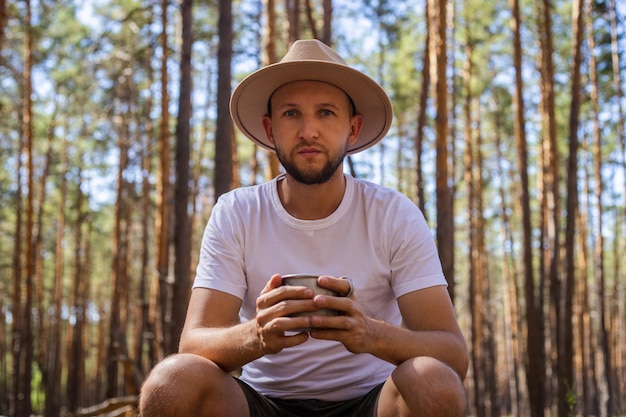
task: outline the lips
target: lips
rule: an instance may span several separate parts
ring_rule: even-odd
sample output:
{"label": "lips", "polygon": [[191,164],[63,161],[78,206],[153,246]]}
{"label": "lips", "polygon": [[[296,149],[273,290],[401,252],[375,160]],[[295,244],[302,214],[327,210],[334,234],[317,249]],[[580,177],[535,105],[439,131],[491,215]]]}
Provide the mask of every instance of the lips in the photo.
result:
{"label": "lips", "polygon": [[302,149],[298,151],[298,154],[305,155],[314,155],[320,153],[321,153],[321,151],[317,149],[309,148],[305,148],[307,149]]}
{"label": "lips", "polygon": [[324,153],[324,151],[318,147],[314,146],[303,146],[296,150],[296,153],[303,156],[310,157],[320,154]]}

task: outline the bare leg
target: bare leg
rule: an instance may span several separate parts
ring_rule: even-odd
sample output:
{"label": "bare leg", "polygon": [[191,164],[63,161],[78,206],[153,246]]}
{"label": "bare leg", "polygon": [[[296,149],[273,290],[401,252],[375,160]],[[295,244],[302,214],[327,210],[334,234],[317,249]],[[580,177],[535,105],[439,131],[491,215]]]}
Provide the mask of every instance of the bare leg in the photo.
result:
{"label": "bare leg", "polygon": [[209,417],[213,416],[226,417],[245,417],[249,416],[248,406],[245,397],[238,384],[226,373],[214,363],[202,357],[190,354],[177,354],[167,358],[154,368],[143,385],[140,397],[139,410],[141,417],[194,416]]}
{"label": "bare leg", "polygon": [[449,367],[436,359],[425,357],[420,357],[406,361],[395,370],[384,385],[379,398],[377,408],[377,417],[460,417],[464,415],[466,406],[465,390],[462,382],[458,375]]}

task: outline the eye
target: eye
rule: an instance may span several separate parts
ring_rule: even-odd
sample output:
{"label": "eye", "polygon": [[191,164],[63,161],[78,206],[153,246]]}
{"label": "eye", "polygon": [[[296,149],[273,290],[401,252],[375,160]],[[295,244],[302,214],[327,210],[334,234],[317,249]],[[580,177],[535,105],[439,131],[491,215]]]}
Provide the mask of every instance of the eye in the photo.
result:
{"label": "eye", "polygon": [[334,112],[332,110],[326,109],[321,110],[321,112],[322,116],[330,116],[334,115]]}
{"label": "eye", "polygon": [[294,110],[287,110],[282,114],[286,117],[295,117],[297,114],[298,113]]}

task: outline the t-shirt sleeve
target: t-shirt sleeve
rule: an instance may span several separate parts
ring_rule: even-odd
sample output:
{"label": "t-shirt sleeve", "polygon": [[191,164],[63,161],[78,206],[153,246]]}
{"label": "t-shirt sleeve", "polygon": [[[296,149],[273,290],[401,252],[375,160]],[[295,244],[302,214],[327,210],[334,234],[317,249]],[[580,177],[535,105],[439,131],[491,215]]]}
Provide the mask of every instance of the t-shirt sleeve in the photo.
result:
{"label": "t-shirt sleeve", "polygon": [[447,285],[434,240],[431,232],[421,211],[410,200],[401,198],[397,205],[398,211],[388,217],[389,221],[390,238],[391,280],[394,294],[397,298],[410,292],[438,285]]}
{"label": "t-shirt sleeve", "polygon": [[198,263],[193,288],[208,288],[222,291],[243,299],[247,287],[244,270],[243,244],[242,224],[237,214],[232,195],[224,194],[218,201],[214,207],[203,235]]}

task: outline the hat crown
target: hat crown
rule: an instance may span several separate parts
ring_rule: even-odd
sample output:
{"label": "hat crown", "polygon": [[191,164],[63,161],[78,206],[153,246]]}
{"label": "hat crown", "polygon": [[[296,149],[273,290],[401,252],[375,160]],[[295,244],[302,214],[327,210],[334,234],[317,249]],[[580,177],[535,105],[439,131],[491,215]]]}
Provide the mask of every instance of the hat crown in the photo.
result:
{"label": "hat crown", "polygon": [[287,53],[280,62],[282,63],[300,61],[323,61],[347,66],[347,64],[343,58],[321,41],[314,39],[308,39],[306,40],[299,40],[295,41]]}

